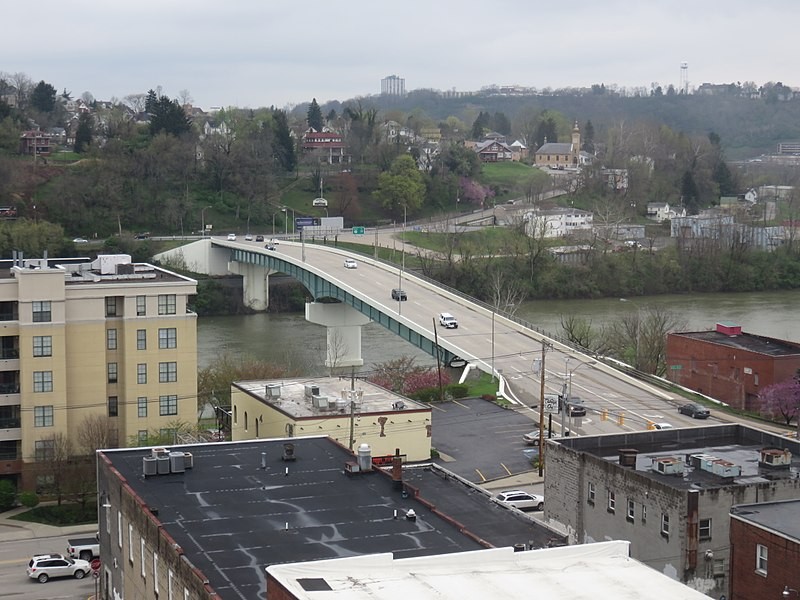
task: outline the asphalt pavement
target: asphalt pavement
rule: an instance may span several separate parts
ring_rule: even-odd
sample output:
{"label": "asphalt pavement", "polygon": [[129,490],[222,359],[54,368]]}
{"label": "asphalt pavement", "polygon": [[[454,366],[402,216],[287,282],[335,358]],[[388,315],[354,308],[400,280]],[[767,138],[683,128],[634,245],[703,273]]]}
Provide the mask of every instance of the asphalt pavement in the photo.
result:
{"label": "asphalt pavement", "polygon": [[25,506],[0,513],[0,542],[64,536],[68,535],[81,536],[92,535],[99,529],[97,524],[87,524],[64,527],[59,527],[38,523],[15,520],[12,517],[28,510]]}

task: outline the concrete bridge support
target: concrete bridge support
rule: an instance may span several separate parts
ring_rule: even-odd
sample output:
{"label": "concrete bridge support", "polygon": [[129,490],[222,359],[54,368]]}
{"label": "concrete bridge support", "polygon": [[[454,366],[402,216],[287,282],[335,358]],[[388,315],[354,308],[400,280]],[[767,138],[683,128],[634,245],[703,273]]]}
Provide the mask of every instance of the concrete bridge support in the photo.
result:
{"label": "concrete bridge support", "polygon": [[306,321],[327,326],[327,348],[325,366],[331,368],[362,366],[364,362],[361,353],[361,327],[370,322],[369,318],[348,305],[340,303],[322,303],[312,302],[306,304]]}
{"label": "concrete bridge support", "polygon": [[271,272],[264,267],[240,262],[228,262],[228,271],[243,276],[243,301],[246,306],[255,311],[264,311],[268,308],[269,302],[269,290],[268,279]]}

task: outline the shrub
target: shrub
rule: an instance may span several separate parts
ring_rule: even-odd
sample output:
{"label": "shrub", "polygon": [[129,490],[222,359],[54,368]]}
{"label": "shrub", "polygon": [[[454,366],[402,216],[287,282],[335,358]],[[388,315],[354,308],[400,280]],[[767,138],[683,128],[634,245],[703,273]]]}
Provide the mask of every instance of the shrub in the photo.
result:
{"label": "shrub", "polygon": [[488,401],[495,402],[497,398],[496,399],[496,395],[492,394],[482,394],[481,399]]}
{"label": "shrub", "polygon": [[469,391],[469,386],[462,384],[451,384],[446,387],[446,390],[452,398],[464,398],[468,395]]}
{"label": "shrub", "polygon": [[38,496],[35,492],[26,491],[21,493],[19,497],[19,500],[22,505],[29,508],[33,508],[39,504],[40,500]]}
{"label": "shrub", "polygon": [[9,510],[15,506],[16,489],[13,483],[10,480],[4,479],[0,481],[0,511],[4,511]]}

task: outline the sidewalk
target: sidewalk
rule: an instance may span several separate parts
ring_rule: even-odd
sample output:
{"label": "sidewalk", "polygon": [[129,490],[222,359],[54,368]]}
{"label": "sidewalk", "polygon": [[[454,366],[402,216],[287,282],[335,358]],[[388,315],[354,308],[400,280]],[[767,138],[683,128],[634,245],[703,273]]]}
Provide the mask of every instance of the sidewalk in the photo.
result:
{"label": "sidewalk", "polygon": [[25,506],[0,513],[0,542],[24,540],[29,540],[35,538],[42,538],[66,536],[66,535],[80,537],[94,534],[98,528],[97,524],[89,524],[60,527],[11,519],[11,517],[28,510]]}

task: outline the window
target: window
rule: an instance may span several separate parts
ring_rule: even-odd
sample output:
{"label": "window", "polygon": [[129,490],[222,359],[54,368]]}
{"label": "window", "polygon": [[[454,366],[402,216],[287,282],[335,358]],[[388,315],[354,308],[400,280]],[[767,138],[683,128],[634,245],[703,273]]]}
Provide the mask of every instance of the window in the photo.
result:
{"label": "window", "polygon": [[768,559],[768,549],[765,545],[757,544],[756,551],[756,571],[758,574],[767,575]]}
{"label": "window", "polygon": [[616,503],[615,492],[610,490],[608,492],[608,497],[607,508],[608,512],[615,512],[615,505]]}
{"label": "window", "polygon": [[108,350],[117,350],[117,329],[108,329],[106,332],[106,342]]}
{"label": "window", "polygon": [[50,439],[51,440],[39,440],[35,442],[35,461],[42,461],[53,460],[54,456],[54,440]]}
{"label": "window", "polygon": [[118,363],[114,362],[107,364],[107,375],[108,383],[117,383],[118,379]]}
{"label": "window", "polygon": [[118,548],[122,549],[123,545],[123,530],[122,513],[118,509],[117,514],[117,518]]}
{"label": "window", "polygon": [[53,426],[53,405],[48,405],[46,406],[34,406],[34,427],[49,427]]}
{"label": "window", "polygon": [[146,350],[146,329],[139,329],[136,334],[137,338],[137,350]]}
{"label": "window", "polygon": [[137,397],[137,409],[139,418],[143,418],[147,417],[147,406],[148,402],[147,397]]}
{"label": "window", "polygon": [[141,363],[137,365],[137,384],[147,384],[147,363]]}
{"label": "window", "polygon": [[177,406],[177,395],[168,395],[164,396],[159,396],[159,415],[163,416],[178,415]]}
{"label": "window", "polygon": [[177,332],[176,328],[162,328],[158,330],[159,344],[159,349],[177,348]]}
{"label": "window", "polygon": [[143,537],[140,540],[140,554],[141,574],[142,578],[146,580],[146,573],[145,564],[146,566],[145,557],[145,541]]}
{"label": "window", "polygon": [[641,508],[641,519],[642,523],[645,523],[647,519],[647,507],[643,504]]}
{"label": "window", "polygon": [[163,362],[159,364],[159,383],[177,382],[177,362]]}
{"label": "window", "polygon": [[168,586],[167,590],[168,594],[168,600],[174,600],[173,591],[173,586],[174,574],[171,568],[168,571]]}
{"label": "window", "polygon": [[118,413],[119,405],[117,396],[110,396],[107,401],[108,407],[108,417],[115,417],[119,416]]}
{"label": "window", "polygon": [[133,542],[133,525],[129,523],[128,530],[128,549],[129,561],[132,566],[134,561]]}
{"label": "window", "polygon": [[33,336],[33,357],[48,357],[52,356],[52,336]]}
{"label": "window", "polygon": [[117,297],[105,297],[105,303],[106,317],[112,317],[117,316]]}
{"label": "window", "polygon": [[52,317],[51,312],[51,301],[32,301],[32,322],[50,322]]}
{"label": "window", "polygon": [[666,513],[662,513],[661,522],[661,534],[664,536],[668,536],[670,532],[670,524],[669,515]]}
{"label": "window", "polygon": [[635,502],[631,499],[627,499],[627,509],[626,518],[629,522],[633,522],[635,517]]}
{"label": "window", "polygon": [[588,495],[587,500],[590,504],[594,504],[596,496],[596,491],[595,484],[589,481],[588,486]]}
{"label": "window", "polygon": [[699,540],[710,540],[712,537],[712,519],[708,518],[709,519],[699,519]]}
{"label": "window", "polygon": [[172,315],[176,314],[176,294],[166,294],[164,295],[158,295],[158,315]]}
{"label": "window", "polygon": [[137,434],[138,440],[139,445],[147,445],[148,440],[149,436],[148,434],[148,430],[139,430]]}
{"label": "window", "polygon": [[159,593],[158,578],[158,555],[155,551],[153,554],[153,574],[154,590],[157,598]]}
{"label": "window", "polygon": [[52,392],[53,390],[52,371],[34,371],[33,373],[34,393]]}
{"label": "window", "polygon": [[141,296],[136,296],[136,316],[146,316],[146,296],[139,295]]}

